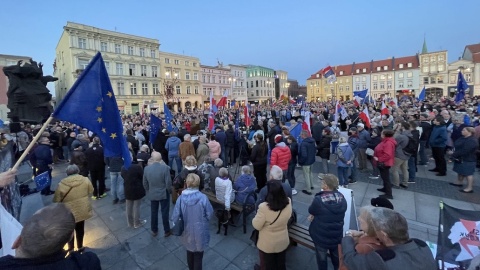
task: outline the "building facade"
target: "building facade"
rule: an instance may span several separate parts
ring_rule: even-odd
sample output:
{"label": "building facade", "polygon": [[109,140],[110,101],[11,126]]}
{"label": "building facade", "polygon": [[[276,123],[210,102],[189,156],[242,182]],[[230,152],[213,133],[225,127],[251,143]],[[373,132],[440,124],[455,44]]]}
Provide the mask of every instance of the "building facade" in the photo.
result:
{"label": "building facade", "polygon": [[249,65],[246,68],[247,82],[247,86],[248,102],[251,104],[270,104],[274,101],[275,87],[276,84],[275,79],[275,70],[266,67]]}
{"label": "building facade", "polygon": [[277,100],[283,95],[283,96],[287,96],[288,94],[288,74],[286,71],[278,70],[276,71],[275,72],[275,88],[274,99]]}
{"label": "building facade", "polygon": [[245,66],[231,64],[226,67],[230,69],[230,81],[232,85],[231,87],[232,91],[230,93],[229,97],[229,101],[234,100],[237,105],[243,106],[248,103],[247,86],[247,75]]}
{"label": "building facade", "polygon": [[472,83],[474,89],[474,95],[480,95],[480,43],[478,44],[467,45],[464,50],[464,52],[462,56],[462,59],[471,61],[473,64],[472,74],[472,78],[473,82]]}
{"label": "building facade", "polygon": [[448,81],[447,92],[449,97],[454,97],[457,91],[457,87],[458,73],[461,71],[470,89],[464,93],[471,95],[470,96],[474,95],[475,89],[474,79],[475,71],[475,64],[473,61],[462,59],[460,60],[453,62],[448,65],[448,75],[445,77]]}
{"label": "building facade", "polygon": [[213,98],[217,101],[219,101],[225,93],[229,98],[232,91],[232,85],[235,79],[231,74],[231,70],[220,65],[218,66],[213,66],[201,65],[202,86],[203,102],[207,107],[210,105],[209,102],[210,93],[213,92]]}
{"label": "building facade", "polygon": [[6,55],[0,54],[0,119],[4,121],[7,120],[7,113],[10,111],[7,106],[8,100],[7,94],[9,85],[8,77],[6,77],[2,70],[6,66],[16,65],[20,60],[25,61],[29,61],[31,57],[24,56]]}
{"label": "building facade", "polygon": [[352,74],[353,64],[349,64],[347,65],[341,65],[333,67],[337,79],[335,83],[330,85],[330,91],[333,95],[335,99],[344,100],[351,100],[353,97],[353,78]]}
{"label": "building facade", "polygon": [[163,90],[170,89],[174,94],[173,98],[166,98],[165,101],[170,109],[177,111],[189,111],[194,108],[203,109],[203,104],[202,85],[200,80],[201,72],[200,62],[199,58],[160,51],[159,54],[159,58],[161,70],[161,86]]}
{"label": "building facade", "polygon": [[420,86],[419,79],[419,60],[418,55],[394,58],[394,83],[395,93],[399,96],[403,95],[407,96],[411,96],[418,97],[419,92],[423,86]]}
{"label": "building facade", "polygon": [[375,90],[373,87],[371,80],[371,75],[373,67],[373,61],[370,62],[354,63],[352,69],[352,83],[353,91],[357,91],[361,90],[370,89],[370,93],[374,98],[375,96]]}
{"label": "building facade", "polygon": [[326,99],[326,95],[323,89],[324,80],[326,84],[326,79],[324,79],[322,74],[322,70],[319,70],[319,71],[311,75],[307,80],[307,92],[308,100],[312,102],[315,101],[325,101]]}
{"label": "building facade", "polygon": [[304,96],[305,98],[305,100],[310,100],[307,98],[309,98],[307,94],[307,87],[304,85],[299,85],[298,81],[296,80],[289,79],[287,82],[288,90],[288,96],[293,98],[297,98],[299,96]]}
{"label": "building facade", "polygon": [[447,80],[448,72],[447,67],[448,51],[438,51],[436,52],[422,52],[419,56],[419,63],[420,67],[419,74],[419,81],[420,85],[425,86],[426,90],[426,97],[431,98],[439,98],[445,96],[449,96],[447,85]]}
{"label": "building facade", "polygon": [[371,79],[371,87],[372,91],[371,93],[374,99],[379,98],[383,94],[390,97],[393,97],[397,94],[394,90],[394,82],[395,84],[394,77],[394,58],[386,59],[382,60],[372,61],[371,67],[372,67],[370,79]]}

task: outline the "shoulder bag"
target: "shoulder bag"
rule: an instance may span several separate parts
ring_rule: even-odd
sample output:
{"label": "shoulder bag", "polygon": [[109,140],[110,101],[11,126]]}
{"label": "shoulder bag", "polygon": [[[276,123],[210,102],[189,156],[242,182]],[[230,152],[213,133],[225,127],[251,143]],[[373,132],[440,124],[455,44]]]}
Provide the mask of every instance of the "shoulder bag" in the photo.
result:
{"label": "shoulder bag", "polygon": [[[256,246],[258,241],[259,235],[259,231],[255,229],[254,229],[251,234],[250,238],[254,243]],[[283,210],[284,209],[282,209],[275,220],[270,224],[268,225],[272,225],[276,222],[280,215]]]}

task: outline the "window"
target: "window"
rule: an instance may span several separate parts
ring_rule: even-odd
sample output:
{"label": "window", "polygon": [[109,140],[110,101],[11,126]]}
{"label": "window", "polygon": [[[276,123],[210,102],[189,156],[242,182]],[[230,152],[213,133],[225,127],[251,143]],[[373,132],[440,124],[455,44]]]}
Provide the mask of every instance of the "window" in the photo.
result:
{"label": "window", "polygon": [[384,66],[383,69],[384,70],[388,70],[388,66]]}
{"label": "window", "polygon": [[82,49],[86,49],[87,48],[86,45],[87,47],[86,39],[84,38],[78,38],[78,47]]}
{"label": "window", "polygon": [[342,84],[343,82],[342,78],[341,80],[340,78],[339,83]]}
{"label": "window", "polygon": [[380,79],[383,80],[385,80],[386,77],[383,73],[381,76],[380,74]]}
{"label": "window", "polygon": [[157,95],[161,94],[159,92],[158,83],[153,83],[152,86],[154,96],[155,95]]}
{"label": "window", "polygon": [[392,74],[388,74],[387,77],[390,81],[392,78]]}
{"label": "window", "polygon": [[340,70],[339,75],[343,75],[343,71],[341,71]]}
{"label": "window", "polygon": [[189,61],[185,61],[185,66],[190,66],[190,65]]}
{"label": "window", "polygon": [[134,76],[136,75],[135,68],[135,64],[129,64],[129,74],[130,76]]}
{"label": "window", "polygon": [[[253,88],[253,81],[251,81],[251,86],[249,87]],[[257,95],[258,95],[258,94],[257,93]]]}
{"label": "window", "polygon": [[376,90],[378,89],[378,84],[377,83],[373,83],[373,89]]}
{"label": "window", "polygon": [[378,80],[378,76],[376,75],[373,76],[373,81],[377,81]]}
{"label": "window", "polygon": [[346,86],[346,91],[350,91],[350,87],[348,86]]}
{"label": "window", "polygon": [[377,67],[377,71],[381,71],[381,67]]}
{"label": "window", "polygon": [[157,77],[158,75],[157,66],[153,66],[151,67],[152,71],[152,77]]}
{"label": "window", "polygon": [[366,84],[362,84],[362,89],[367,89]]}
{"label": "window", "polygon": [[140,48],[139,52],[141,57],[145,57],[145,48]]}
{"label": "window", "polygon": [[362,68],[364,69],[361,71],[365,73],[366,72],[366,68]]}
{"label": "window", "polygon": [[443,61],[444,60],[444,56],[443,55],[439,55],[438,57],[438,61]]}
{"label": "window", "polygon": [[130,89],[131,95],[137,95],[136,87],[136,83],[130,83]]}
{"label": "window", "polygon": [[424,73],[430,72],[429,71],[429,70],[428,66],[424,66],[426,67],[422,67],[424,68],[422,69]]}
{"label": "window", "polygon": [[185,74],[185,78],[186,80],[190,80],[190,72],[186,72]]}
{"label": "window", "polygon": [[430,62],[435,62],[436,61],[436,57],[435,56],[431,56],[430,58]]}
{"label": "window", "polygon": [[259,87],[258,80],[256,80],[256,87]]}
{"label": "window", "polygon": [[438,70],[439,72],[444,71],[444,65],[438,65]]}
{"label": "window", "polygon": [[133,55],[134,54],[134,50],[133,46],[128,46],[128,55]]}
{"label": "window", "polygon": [[465,75],[465,81],[469,82],[473,81],[471,79],[471,75],[472,74],[468,73],[463,74]]}
{"label": "window", "polygon": [[174,62],[175,65],[179,65],[179,60],[175,59]]}
{"label": "window", "polygon": [[85,59],[78,59],[79,69],[84,69],[88,66],[89,60]]}
{"label": "window", "polygon": [[434,77],[430,77],[430,83],[434,84],[435,82],[436,84],[436,78]]}
{"label": "window", "polygon": [[115,53],[116,53],[120,54],[121,52],[121,45],[119,44],[115,44]]}
{"label": "window", "polygon": [[108,74],[110,71],[110,66],[108,61],[105,61],[107,62],[103,62],[105,63],[105,67],[107,71]]}
{"label": "window", "polygon": [[120,95],[125,95],[124,87],[124,83],[122,82],[117,82],[117,94]]}
{"label": "window", "polygon": [[116,63],[116,75],[123,75],[123,63]]}
{"label": "window", "polygon": [[142,95],[148,95],[148,84],[146,83],[142,83]]}
{"label": "window", "polygon": [[360,85],[358,84],[356,84],[355,88],[356,90],[360,90]]}
{"label": "window", "polygon": [[403,73],[398,73],[398,78],[404,78],[404,73],[402,72]]}
{"label": "window", "polygon": [[413,65],[412,63],[409,63],[408,62],[407,67],[411,68]]}
{"label": "window", "polygon": [[402,69],[404,66],[404,64],[399,64],[399,68]]}
{"label": "window", "polygon": [[193,80],[196,80],[197,82],[198,78],[198,73],[194,72],[196,73],[193,73]]}
{"label": "window", "polygon": [[206,83],[206,76],[204,75],[202,75],[202,82],[205,83]]}
{"label": "window", "polygon": [[424,63],[428,63],[429,61],[428,62],[428,57],[424,57],[423,60]]}
{"label": "window", "polygon": [[424,84],[428,84],[429,82],[429,78],[427,77],[423,77],[423,82]]}
{"label": "window", "polygon": [[355,82],[360,82],[360,77],[356,77],[355,80]]}
{"label": "window", "polygon": [[362,76],[362,81],[365,82],[366,82],[366,76]]}
{"label": "window", "polygon": [[343,86],[341,86],[339,87],[340,91],[343,91]]}
{"label": "window", "polygon": [[180,71],[175,71],[174,75],[176,79],[181,79],[181,75]]}
{"label": "window", "polygon": [[155,50],[151,50],[150,53],[151,58],[155,58],[156,56],[156,51]]}
{"label": "window", "polygon": [[145,65],[141,65],[141,76],[147,76],[147,66]]}
{"label": "window", "polygon": [[199,88],[200,87],[196,86],[194,88],[194,94],[199,94]]}
{"label": "window", "polygon": [[101,42],[101,51],[103,52],[107,52],[107,42]]}
{"label": "window", "polygon": [[410,79],[408,82],[407,80],[407,87],[413,87],[413,83]]}
{"label": "window", "polygon": [[383,83],[380,84],[380,89],[385,89],[385,84]]}
{"label": "window", "polygon": [[443,76],[437,76],[437,83],[443,83]]}
{"label": "window", "polygon": [[357,75],[360,71],[359,69],[356,69],[356,70]]}
{"label": "window", "polygon": [[346,83],[349,83],[349,79],[346,79]]}
{"label": "window", "polygon": [[456,75],[450,75],[450,83],[456,83]]}
{"label": "window", "polygon": [[177,85],[176,88],[176,94],[181,94],[181,86]]}
{"label": "window", "polygon": [[387,89],[392,89],[392,83],[387,83]]}
{"label": "window", "polygon": [[187,94],[191,94],[191,86],[186,86],[186,88]]}
{"label": "window", "polygon": [[193,62],[193,67],[197,67],[197,63]]}
{"label": "window", "polygon": [[411,72],[407,72],[407,77],[409,78],[413,77],[413,73]]}
{"label": "window", "polygon": [[403,88],[404,86],[404,82],[403,81],[399,81],[399,88]]}
{"label": "window", "polygon": [[170,62],[169,58],[165,58],[165,64],[169,64]]}
{"label": "window", "polygon": [[256,96],[259,96],[259,90],[257,88],[256,92]]}

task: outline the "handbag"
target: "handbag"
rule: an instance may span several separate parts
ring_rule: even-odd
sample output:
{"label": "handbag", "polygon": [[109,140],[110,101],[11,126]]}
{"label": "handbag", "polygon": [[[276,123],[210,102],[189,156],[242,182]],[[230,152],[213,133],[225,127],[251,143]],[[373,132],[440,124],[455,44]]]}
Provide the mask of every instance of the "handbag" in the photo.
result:
{"label": "handbag", "polygon": [[[259,235],[259,231],[255,229],[254,229],[251,234],[250,239],[251,240],[253,241],[256,246],[258,241]],[[276,222],[280,215],[283,210],[284,209],[282,209],[274,221],[270,224],[268,225],[272,225]]]}
{"label": "handbag", "polygon": [[171,233],[176,236],[180,236],[183,234],[184,228],[184,224],[183,213],[181,205],[181,199],[180,202],[180,213],[178,217],[174,222],[174,226],[171,229]]}
{"label": "handbag", "polygon": [[373,156],[374,154],[374,150],[370,148],[367,148],[365,153],[367,154],[365,155]]}
{"label": "handbag", "polygon": [[382,169],[384,169],[386,166],[384,162],[377,162],[377,168]]}

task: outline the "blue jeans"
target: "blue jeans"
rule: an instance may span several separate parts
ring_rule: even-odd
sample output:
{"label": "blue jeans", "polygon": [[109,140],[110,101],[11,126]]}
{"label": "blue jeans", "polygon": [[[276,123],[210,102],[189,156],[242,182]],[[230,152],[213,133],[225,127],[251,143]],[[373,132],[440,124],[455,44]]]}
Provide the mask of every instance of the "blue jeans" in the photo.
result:
{"label": "blue jeans", "polygon": [[409,180],[414,180],[416,176],[416,160],[415,155],[411,155],[408,161],[408,168]]}
{"label": "blue jeans", "polygon": [[63,154],[65,160],[70,160],[70,152],[68,146],[62,146]]}
{"label": "blue jeans", "polygon": [[348,185],[348,171],[349,167],[342,167],[338,166],[338,173],[339,185]]}
{"label": "blue jeans", "polygon": [[173,164],[174,160],[176,161],[177,169],[177,175],[182,169],[182,161],[180,157],[178,156],[169,156],[168,159],[168,164],[173,171]]}
{"label": "blue jeans", "polygon": [[151,228],[152,232],[158,232],[158,216],[159,204],[161,207],[161,213],[164,231],[164,233],[168,233],[170,231],[169,216],[169,212],[170,200],[168,192],[167,191],[167,195],[166,199],[158,201],[151,201]]}
{"label": "blue jeans", "polygon": [[419,152],[418,152],[420,160],[419,165],[425,165],[428,161],[427,156],[425,150],[427,141],[420,141],[420,145]]}
{"label": "blue jeans", "polygon": [[350,179],[351,177],[352,181],[356,181],[357,177],[357,176],[356,159],[354,159],[352,163],[351,169],[351,173],[349,177]]}
{"label": "blue jeans", "polygon": [[110,172],[111,186],[111,194],[114,199],[123,200],[125,199],[124,188],[124,180],[122,177],[120,172]]}
{"label": "blue jeans", "polygon": [[338,270],[339,264],[339,260],[338,247],[332,248],[324,248],[315,243],[316,258],[317,262],[317,266],[319,270],[324,270],[328,269],[327,256],[327,251],[329,251],[331,260],[334,270]]}

